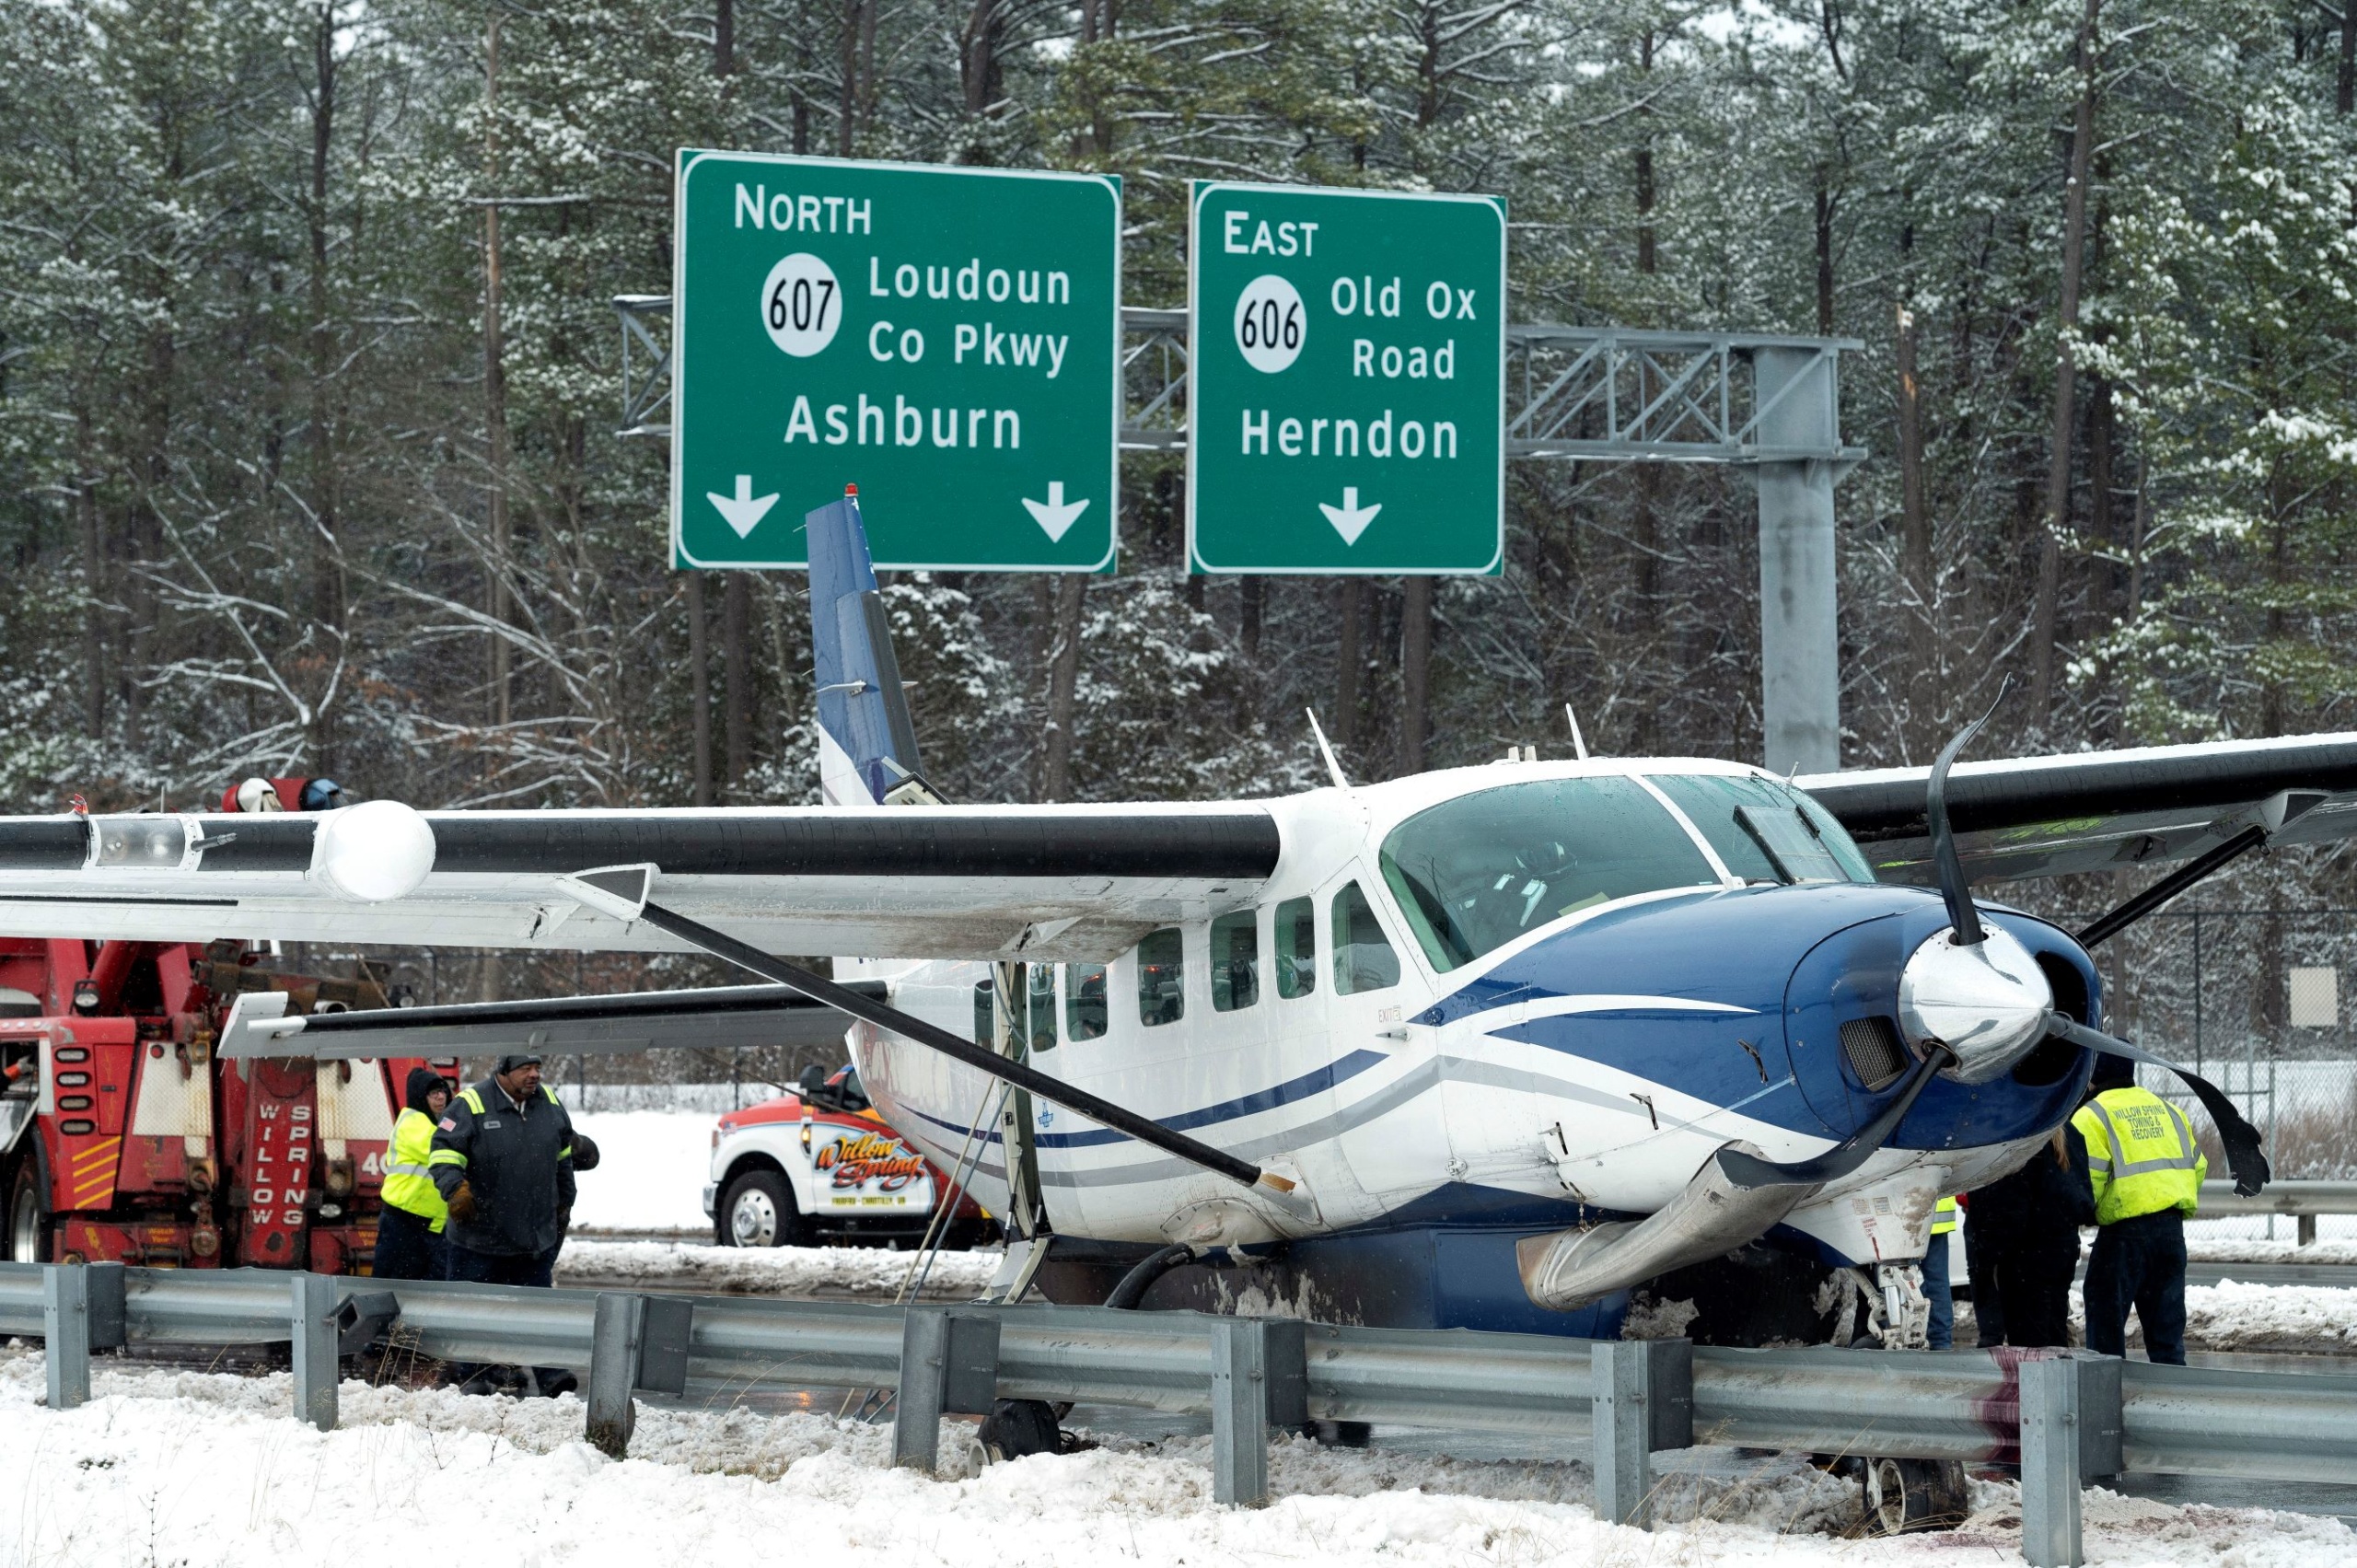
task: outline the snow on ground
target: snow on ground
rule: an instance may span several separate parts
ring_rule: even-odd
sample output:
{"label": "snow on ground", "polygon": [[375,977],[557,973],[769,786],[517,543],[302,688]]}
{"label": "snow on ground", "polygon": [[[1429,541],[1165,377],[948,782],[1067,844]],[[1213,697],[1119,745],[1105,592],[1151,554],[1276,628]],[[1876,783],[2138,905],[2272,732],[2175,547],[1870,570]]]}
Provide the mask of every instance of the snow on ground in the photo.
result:
{"label": "snow on ground", "polygon": [[[654,1283],[706,1291],[796,1296],[842,1295],[891,1300],[919,1260],[916,1252],[846,1247],[797,1247],[754,1249],[656,1242],[609,1242],[573,1239],[561,1255],[556,1283],[562,1286],[586,1282],[603,1285]],[[1004,1256],[997,1250],[939,1253],[925,1274],[927,1296],[971,1297],[991,1279]]]}
{"label": "snow on ground", "polygon": [[2216,1285],[2187,1288],[2189,1340],[2212,1351],[2232,1351],[2302,1347],[2357,1351],[2357,1291],[2328,1287],[2253,1284],[2226,1280]]}
{"label": "snow on ground", "polygon": [[579,1176],[574,1222],[576,1231],[711,1233],[712,1221],[702,1209],[702,1191],[707,1177],[716,1115],[656,1110],[610,1112],[582,1111],[572,1113],[575,1125],[596,1140],[601,1156],[598,1169]]}
{"label": "snow on ground", "polygon": [[2198,1227],[2188,1227],[2188,1256],[2193,1261],[2357,1266],[2357,1237],[2347,1240],[2321,1240],[2303,1248],[2289,1237],[2272,1241],[2258,1237],[2239,1237],[2200,1235]]}
{"label": "snow on ground", "polygon": [[[1664,1478],[1656,1501],[1670,1523],[1653,1535],[1596,1522],[1582,1463],[1478,1461],[1278,1442],[1271,1457],[1276,1501],[1263,1512],[1220,1509],[1212,1504],[1208,1437],[1155,1443],[1116,1439],[1091,1452],[978,1468],[967,1425],[945,1423],[943,1480],[888,1468],[889,1430],[812,1413],[641,1409],[630,1461],[611,1462],[581,1441],[584,1409],[575,1398],[524,1402],[344,1384],[342,1428],[324,1434],[289,1419],[290,1378],[100,1367],[91,1405],[62,1413],[40,1409],[41,1357],[0,1358],[0,1471],[14,1506],[0,1513],[0,1564],[245,1566],[257,1560],[335,1562],[341,1568],[402,1568],[462,1549],[467,1561],[595,1568],[654,1561],[756,1568],[786,1550],[950,1568],[1121,1560],[1162,1563],[1606,1568],[1736,1562],[1778,1568],[2018,1561],[2018,1492],[2008,1483],[1975,1482],[1975,1516],[1962,1531],[1883,1542],[1854,1539],[1858,1492],[1791,1457],[1748,1460],[1729,1450],[1695,1450],[1701,1467]],[[2089,1562],[2113,1568],[2154,1564],[2259,1568],[2357,1565],[2357,1538],[2339,1521],[2259,1510],[2175,1507],[2090,1491],[2085,1504]]]}
{"label": "snow on ground", "polygon": [[[2206,1352],[2274,1352],[2331,1354],[2357,1352],[2357,1290],[2320,1286],[2256,1284],[2227,1281],[2215,1285],[2193,1285],[2187,1288],[2188,1348]],[[2074,1342],[2084,1343],[2084,1292],[2074,1289],[2069,1299]],[[2131,1346],[2142,1344],[2138,1319],[2131,1313],[2128,1338]]]}

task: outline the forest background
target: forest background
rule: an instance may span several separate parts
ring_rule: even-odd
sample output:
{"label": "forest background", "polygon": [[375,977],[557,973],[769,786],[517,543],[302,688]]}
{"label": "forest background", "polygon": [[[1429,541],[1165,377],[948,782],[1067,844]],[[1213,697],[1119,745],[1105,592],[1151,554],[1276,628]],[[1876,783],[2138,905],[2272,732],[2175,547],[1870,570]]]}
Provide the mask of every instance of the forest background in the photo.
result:
{"label": "forest background", "polygon": [[[1986,755],[2357,727],[2357,7],[2308,0],[717,0],[717,11],[565,0],[19,0],[0,8],[0,807],[195,806],[247,773],[316,773],[424,807],[801,802],[816,798],[807,610],[799,575],[674,573],[665,546],[666,445],[621,436],[618,294],[668,292],[677,146],[1115,171],[1124,179],[1129,303],[1183,304],[1186,182],[1202,178],[1495,192],[1508,199],[1515,320],[1846,334],[1842,429],[1870,455],[1839,487],[1845,766],[1921,761],[2012,672],[2023,681],[1979,748]],[[1098,579],[901,574],[887,587],[930,777],[961,801],[1183,797],[1290,791],[1319,779],[1302,712],[1316,707],[1358,776],[1567,749],[1565,700],[1602,751],[1759,756],[1756,505],[1745,470],[1528,460],[1509,468],[1506,570],[1484,579],[1208,578],[1185,575],[1178,455],[1124,459],[1120,573]],[[2223,1013],[2282,1038],[2283,966],[2346,945],[2350,919],[2247,920],[2248,983]],[[2356,904],[2336,854],[2268,859],[2201,895],[2215,908],[2317,911]],[[2128,889],[2096,883],[2015,893],[2040,906],[2092,912]],[[2182,968],[2155,921],[2132,968]]]}

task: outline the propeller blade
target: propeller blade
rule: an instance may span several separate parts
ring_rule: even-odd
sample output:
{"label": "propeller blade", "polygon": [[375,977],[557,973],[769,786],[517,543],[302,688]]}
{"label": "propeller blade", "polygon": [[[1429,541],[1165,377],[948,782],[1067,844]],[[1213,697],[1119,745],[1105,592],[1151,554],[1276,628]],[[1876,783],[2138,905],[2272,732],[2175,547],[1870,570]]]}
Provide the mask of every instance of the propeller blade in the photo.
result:
{"label": "propeller blade", "polygon": [[1974,947],[1985,939],[1951,832],[1945,797],[1949,771],[1963,749],[1979,734],[2008,693],[2013,678],[2008,673],[2001,681],[2000,691],[1986,713],[1954,737],[1939,754],[1929,777],[1926,801],[1927,825],[1941,890],[1948,911],[1956,946]]}
{"label": "propeller blade", "polygon": [[2195,1093],[2217,1128],[2239,1196],[2256,1196],[2271,1178],[2271,1167],[2264,1154],[2258,1133],[2221,1090],[2205,1078],[2178,1064],[2124,1040],[2077,1022],[2058,1011],[2049,1013],[2048,1031],[2088,1050],[2160,1067],[2172,1072]]}
{"label": "propeller blade", "polygon": [[1834,1148],[1809,1160],[1790,1164],[1772,1163],[1728,1145],[1717,1152],[1722,1170],[1736,1186],[1747,1188],[1830,1183],[1854,1171],[1887,1142],[1933,1075],[1956,1059],[1945,1048],[1935,1044],[1914,1068],[1900,1092],[1874,1120]]}

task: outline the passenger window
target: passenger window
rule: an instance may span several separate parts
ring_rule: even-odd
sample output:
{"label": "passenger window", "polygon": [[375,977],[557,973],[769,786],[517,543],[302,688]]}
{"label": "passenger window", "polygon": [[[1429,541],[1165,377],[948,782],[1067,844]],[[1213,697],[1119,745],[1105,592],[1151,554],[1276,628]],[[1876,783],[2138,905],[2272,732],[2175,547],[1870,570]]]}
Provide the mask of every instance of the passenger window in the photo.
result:
{"label": "passenger window", "polygon": [[1182,934],[1178,928],[1165,928],[1147,935],[1137,948],[1139,1014],[1143,1025],[1153,1028],[1178,1021],[1184,1013],[1183,956]]}
{"label": "passenger window", "polygon": [[1291,1000],[1312,993],[1316,985],[1317,958],[1313,900],[1306,896],[1280,902],[1274,913],[1274,963],[1279,997]]}
{"label": "passenger window", "polygon": [[974,1038],[979,1045],[994,1050],[997,1042],[996,1036],[993,981],[986,980],[974,986],[973,1015]]}
{"label": "passenger window", "polygon": [[1109,1021],[1106,965],[1064,965],[1065,1009],[1065,1035],[1070,1040],[1080,1041],[1098,1039],[1106,1034]]}
{"label": "passenger window", "polygon": [[1034,1052],[1052,1050],[1057,1043],[1053,967],[1046,964],[1028,965],[1029,1049]]}
{"label": "passenger window", "polygon": [[1397,984],[1400,977],[1399,962],[1360,886],[1354,880],[1335,895],[1331,906],[1336,989],[1342,994],[1384,989]]}
{"label": "passenger window", "polygon": [[1257,911],[1245,911],[1217,917],[1211,926],[1211,969],[1213,1001],[1215,1011],[1230,1011],[1251,1007],[1258,1000],[1258,945]]}

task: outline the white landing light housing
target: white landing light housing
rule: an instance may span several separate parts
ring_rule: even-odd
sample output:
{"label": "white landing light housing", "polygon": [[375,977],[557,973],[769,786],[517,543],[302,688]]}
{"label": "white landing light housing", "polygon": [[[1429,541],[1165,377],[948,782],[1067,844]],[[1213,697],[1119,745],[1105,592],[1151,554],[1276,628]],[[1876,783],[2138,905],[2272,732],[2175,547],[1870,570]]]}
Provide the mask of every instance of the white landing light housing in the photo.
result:
{"label": "white landing light housing", "polygon": [[416,810],[400,802],[378,800],[324,813],[317,830],[311,872],[343,898],[359,902],[377,903],[398,900],[415,890],[433,868],[436,848],[432,828]]}
{"label": "white landing light housing", "polygon": [[2053,1004],[2051,989],[2033,957],[2018,940],[1995,926],[1984,926],[1985,940],[1970,946],[1956,946],[1953,929],[1944,929],[1924,942],[1910,958],[1901,975],[1898,991],[1900,1022],[1910,1042],[1919,1050],[1932,1040],[1945,1046],[1957,1059],[1944,1075],[1968,1084],[1985,1083],[2005,1071],[2045,1035],[2047,1013]]}

